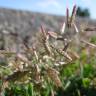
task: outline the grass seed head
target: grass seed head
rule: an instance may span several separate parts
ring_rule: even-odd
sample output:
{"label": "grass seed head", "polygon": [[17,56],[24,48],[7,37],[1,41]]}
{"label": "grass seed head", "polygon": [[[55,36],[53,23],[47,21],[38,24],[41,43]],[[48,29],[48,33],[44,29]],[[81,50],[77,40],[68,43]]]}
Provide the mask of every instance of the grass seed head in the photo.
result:
{"label": "grass seed head", "polygon": [[74,5],[73,8],[72,14],[70,20],[70,22],[71,26],[73,22],[74,22],[76,13],[76,8],[77,10],[76,5]]}
{"label": "grass seed head", "polygon": [[48,75],[57,87],[62,87],[62,84],[60,78],[59,78],[57,70],[53,69],[54,68],[49,67],[47,70]]}

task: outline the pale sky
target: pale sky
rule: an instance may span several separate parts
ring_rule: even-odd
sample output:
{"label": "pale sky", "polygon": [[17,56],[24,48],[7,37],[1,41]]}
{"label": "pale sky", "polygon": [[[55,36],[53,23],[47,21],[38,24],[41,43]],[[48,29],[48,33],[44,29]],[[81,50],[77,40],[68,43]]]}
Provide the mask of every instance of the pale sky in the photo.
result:
{"label": "pale sky", "polygon": [[40,12],[49,13],[59,15],[65,15],[66,7],[69,7],[70,11],[71,11],[74,4],[75,4],[82,7],[83,8],[88,8],[91,14],[91,17],[94,19],[96,19],[96,11],[95,13],[96,7],[96,0],[0,0],[0,7],[7,8],[11,8],[15,9],[26,10]]}

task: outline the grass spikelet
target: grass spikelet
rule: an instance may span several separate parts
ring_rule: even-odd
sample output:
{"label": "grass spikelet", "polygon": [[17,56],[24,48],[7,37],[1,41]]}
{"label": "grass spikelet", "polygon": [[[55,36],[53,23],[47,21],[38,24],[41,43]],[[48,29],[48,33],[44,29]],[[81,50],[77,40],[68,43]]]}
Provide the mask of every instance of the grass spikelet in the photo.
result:
{"label": "grass spikelet", "polygon": [[70,20],[70,22],[71,26],[73,22],[74,22],[76,13],[76,8],[77,10],[76,5],[74,5],[72,12],[72,14]]}
{"label": "grass spikelet", "polygon": [[40,74],[41,70],[38,64],[34,64],[34,66],[32,66],[28,69],[30,69],[30,76],[32,81],[36,84],[41,83],[41,72]]}
{"label": "grass spikelet", "polygon": [[68,53],[69,55],[72,59],[72,61],[76,61],[75,60],[80,58],[80,57],[77,53],[70,50],[70,52],[68,49]]}
{"label": "grass spikelet", "polygon": [[16,57],[21,61],[25,63],[28,62],[28,59],[24,56],[21,54],[17,54],[17,56]]}
{"label": "grass spikelet", "polygon": [[48,31],[48,35],[56,39],[57,39],[57,33],[56,32]]}
{"label": "grass spikelet", "polygon": [[49,37],[49,35],[46,35],[45,30],[41,25],[41,32],[43,33],[43,37],[42,42],[43,40],[42,44],[43,43],[45,49],[49,55],[52,55],[51,49],[48,41]]}
{"label": "grass spikelet", "polygon": [[38,83],[41,81],[40,78],[40,69],[38,65],[36,63],[35,65],[35,71],[34,69],[35,73],[35,78],[34,78],[37,84]]}
{"label": "grass spikelet", "polygon": [[62,87],[62,84],[57,72],[58,71],[50,67],[48,67],[47,70],[48,75],[57,87]]}
{"label": "grass spikelet", "polygon": [[42,33],[44,38],[46,39],[47,36],[44,28],[41,24],[41,31]]}
{"label": "grass spikelet", "polygon": [[44,44],[44,47],[49,55],[52,55],[51,49],[49,45],[49,42],[47,40]]}
{"label": "grass spikelet", "polygon": [[66,24],[68,28],[69,26],[69,9],[67,7],[66,12]]}
{"label": "grass spikelet", "polygon": [[38,62],[39,58],[37,54],[36,49],[33,45],[32,47],[33,51],[35,57]]}
{"label": "grass spikelet", "polygon": [[61,55],[65,57],[69,60],[72,61],[72,59],[68,54],[68,53],[60,49],[58,49],[51,45],[51,47],[55,50]]}

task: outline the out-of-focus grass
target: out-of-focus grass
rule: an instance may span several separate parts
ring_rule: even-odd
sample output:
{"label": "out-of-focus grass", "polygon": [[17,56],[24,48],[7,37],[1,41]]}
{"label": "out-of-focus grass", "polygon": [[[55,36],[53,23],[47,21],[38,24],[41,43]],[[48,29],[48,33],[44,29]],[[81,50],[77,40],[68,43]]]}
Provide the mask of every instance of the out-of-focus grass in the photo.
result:
{"label": "out-of-focus grass", "polygon": [[[55,87],[52,81],[48,82],[49,81],[44,82],[43,86],[41,89],[40,87],[37,83],[37,85],[35,85],[32,83],[31,82],[27,84],[16,84],[10,83],[9,87],[5,89],[5,96],[49,96],[51,95],[51,91],[54,90],[55,94],[55,96],[65,96],[63,95],[68,96],[95,96],[96,90],[96,63],[95,56],[89,59],[90,63],[86,63],[85,60],[86,59],[88,58],[82,54],[84,53],[81,53],[81,59],[79,60],[77,60],[73,62],[70,65],[63,67],[63,65],[60,71],[60,78],[62,82],[63,86],[63,88],[55,88]],[[82,63],[83,67],[83,77],[81,76],[80,71],[81,71],[80,69],[80,65],[79,65],[82,61],[83,65]],[[6,74],[6,71],[9,69],[4,70]]]}

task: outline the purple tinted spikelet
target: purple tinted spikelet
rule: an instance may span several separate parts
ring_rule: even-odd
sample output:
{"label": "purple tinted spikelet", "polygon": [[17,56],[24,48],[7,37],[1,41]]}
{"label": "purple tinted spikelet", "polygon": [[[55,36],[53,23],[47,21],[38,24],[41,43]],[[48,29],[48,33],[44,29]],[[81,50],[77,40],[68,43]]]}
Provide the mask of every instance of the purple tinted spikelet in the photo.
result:
{"label": "purple tinted spikelet", "polygon": [[66,24],[69,28],[69,9],[67,7],[66,12]]}
{"label": "purple tinted spikelet", "polygon": [[41,25],[41,31],[44,37],[45,39],[46,37],[46,35],[44,27]]}
{"label": "purple tinted spikelet", "polygon": [[76,13],[76,10],[77,8],[75,4],[72,11],[72,14],[70,18],[70,22],[71,26],[74,21]]}

